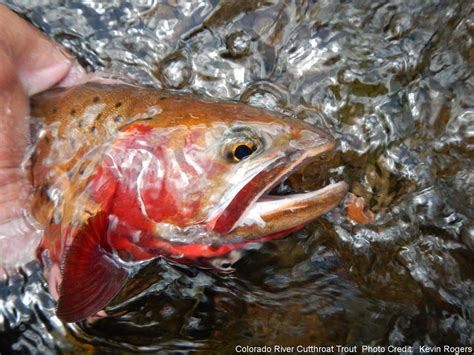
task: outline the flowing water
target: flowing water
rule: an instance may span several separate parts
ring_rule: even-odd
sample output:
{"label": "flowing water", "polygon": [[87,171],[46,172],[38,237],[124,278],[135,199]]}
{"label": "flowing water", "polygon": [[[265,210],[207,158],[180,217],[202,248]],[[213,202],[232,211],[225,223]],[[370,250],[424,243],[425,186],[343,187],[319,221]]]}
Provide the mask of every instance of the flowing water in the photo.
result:
{"label": "flowing water", "polygon": [[193,92],[205,96],[243,101],[303,119],[329,131],[339,140],[337,152],[326,172],[308,169],[295,179],[294,189],[311,188],[321,177],[343,179],[350,184],[352,193],[365,199],[376,218],[370,225],[351,222],[342,206],[286,238],[243,252],[231,273],[225,273],[156,260],[145,267],[108,310],[117,316],[89,322],[64,325],[54,316],[54,302],[49,295],[38,264],[31,262],[0,286],[0,353],[59,353],[192,350],[232,353],[236,346],[354,345],[382,345],[416,346],[473,345],[474,277],[474,87],[474,7],[471,1],[286,0],[224,1],[205,0],[65,1],[5,1],[12,8],[71,51],[91,70],[111,72],[156,87]]}

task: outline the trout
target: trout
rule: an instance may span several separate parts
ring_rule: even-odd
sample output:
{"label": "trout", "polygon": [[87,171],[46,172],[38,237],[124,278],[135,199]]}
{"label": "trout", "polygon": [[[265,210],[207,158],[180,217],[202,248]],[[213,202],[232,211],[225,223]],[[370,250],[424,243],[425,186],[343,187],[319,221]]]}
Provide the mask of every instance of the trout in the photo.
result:
{"label": "trout", "polygon": [[249,244],[275,239],[296,230],[337,205],[347,193],[348,185],[342,181],[314,191],[279,196],[271,194],[272,189],[301,167],[334,149],[335,141],[330,135],[308,124],[240,103],[215,101],[194,96],[123,84],[89,83],[66,89],[55,89],[32,98],[31,114],[36,147],[32,159],[35,194],[32,213],[46,227],[37,254],[43,265],[60,269],[57,316],[67,322],[76,322],[95,314],[109,304],[125,284],[134,263],[162,257],[179,262],[200,264],[204,260],[224,256]]}

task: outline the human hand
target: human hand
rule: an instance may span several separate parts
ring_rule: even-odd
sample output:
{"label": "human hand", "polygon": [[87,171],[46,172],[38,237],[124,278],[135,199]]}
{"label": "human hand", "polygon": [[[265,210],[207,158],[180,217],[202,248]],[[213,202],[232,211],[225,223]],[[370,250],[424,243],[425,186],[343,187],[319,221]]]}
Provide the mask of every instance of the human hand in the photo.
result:
{"label": "human hand", "polygon": [[25,262],[32,258],[41,232],[28,215],[31,195],[31,173],[28,161],[24,162],[25,154],[30,144],[29,109],[29,96],[45,90],[59,83],[69,85],[85,76],[85,72],[67,52],[25,21],[12,12],[6,7],[0,4],[0,266],[14,266]]}

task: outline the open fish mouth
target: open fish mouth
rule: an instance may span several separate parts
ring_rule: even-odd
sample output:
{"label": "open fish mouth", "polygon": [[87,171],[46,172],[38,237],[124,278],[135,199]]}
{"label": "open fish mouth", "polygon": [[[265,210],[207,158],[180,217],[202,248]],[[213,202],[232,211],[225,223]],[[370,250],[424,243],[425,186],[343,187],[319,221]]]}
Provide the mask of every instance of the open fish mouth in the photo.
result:
{"label": "open fish mouth", "polygon": [[273,194],[274,188],[286,180],[290,176],[311,162],[334,149],[334,141],[328,142],[299,153],[299,157],[293,159],[291,163],[281,164],[281,168],[275,169],[276,173],[267,184],[254,198],[248,205],[231,229],[229,235],[231,239],[251,240],[269,236],[281,235],[300,228],[305,224],[328,211],[338,205],[345,196],[348,190],[348,185],[343,181],[330,184],[313,191],[302,193],[293,193],[282,195]]}

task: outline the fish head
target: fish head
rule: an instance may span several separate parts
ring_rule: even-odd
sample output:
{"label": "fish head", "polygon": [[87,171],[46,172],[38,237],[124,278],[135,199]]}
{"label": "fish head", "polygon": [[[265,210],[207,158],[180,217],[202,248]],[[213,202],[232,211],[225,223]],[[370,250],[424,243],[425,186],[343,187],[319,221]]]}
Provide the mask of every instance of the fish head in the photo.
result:
{"label": "fish head", "polygon": [[[329,134],[300,120],[284,118],[264,110],[237,104],[219,104],[217,111],[212,103],[199,102],[195,115],[190,107],[186,116],[169,117],[165,120],[152,120],[134,123],[124,129],[108,155],[117,161],[112,162],[121,169],[118,191],[126,191],[122,199],[129,203],[123,208],[116,208],[114,213],[118,219],[138,227],[145,225],[140,221],[145,220],[154,235],[174,243],[220,245],[240,243],[283,234],[296,229],[337,205],[347,192],[347,185],[343,182],[329,185],[317,191],[283,196],[272,196],[270,191],[299,168],[333,150],[336,142]],[[131,199],[136,199],[136,212],[128,206]]]}

